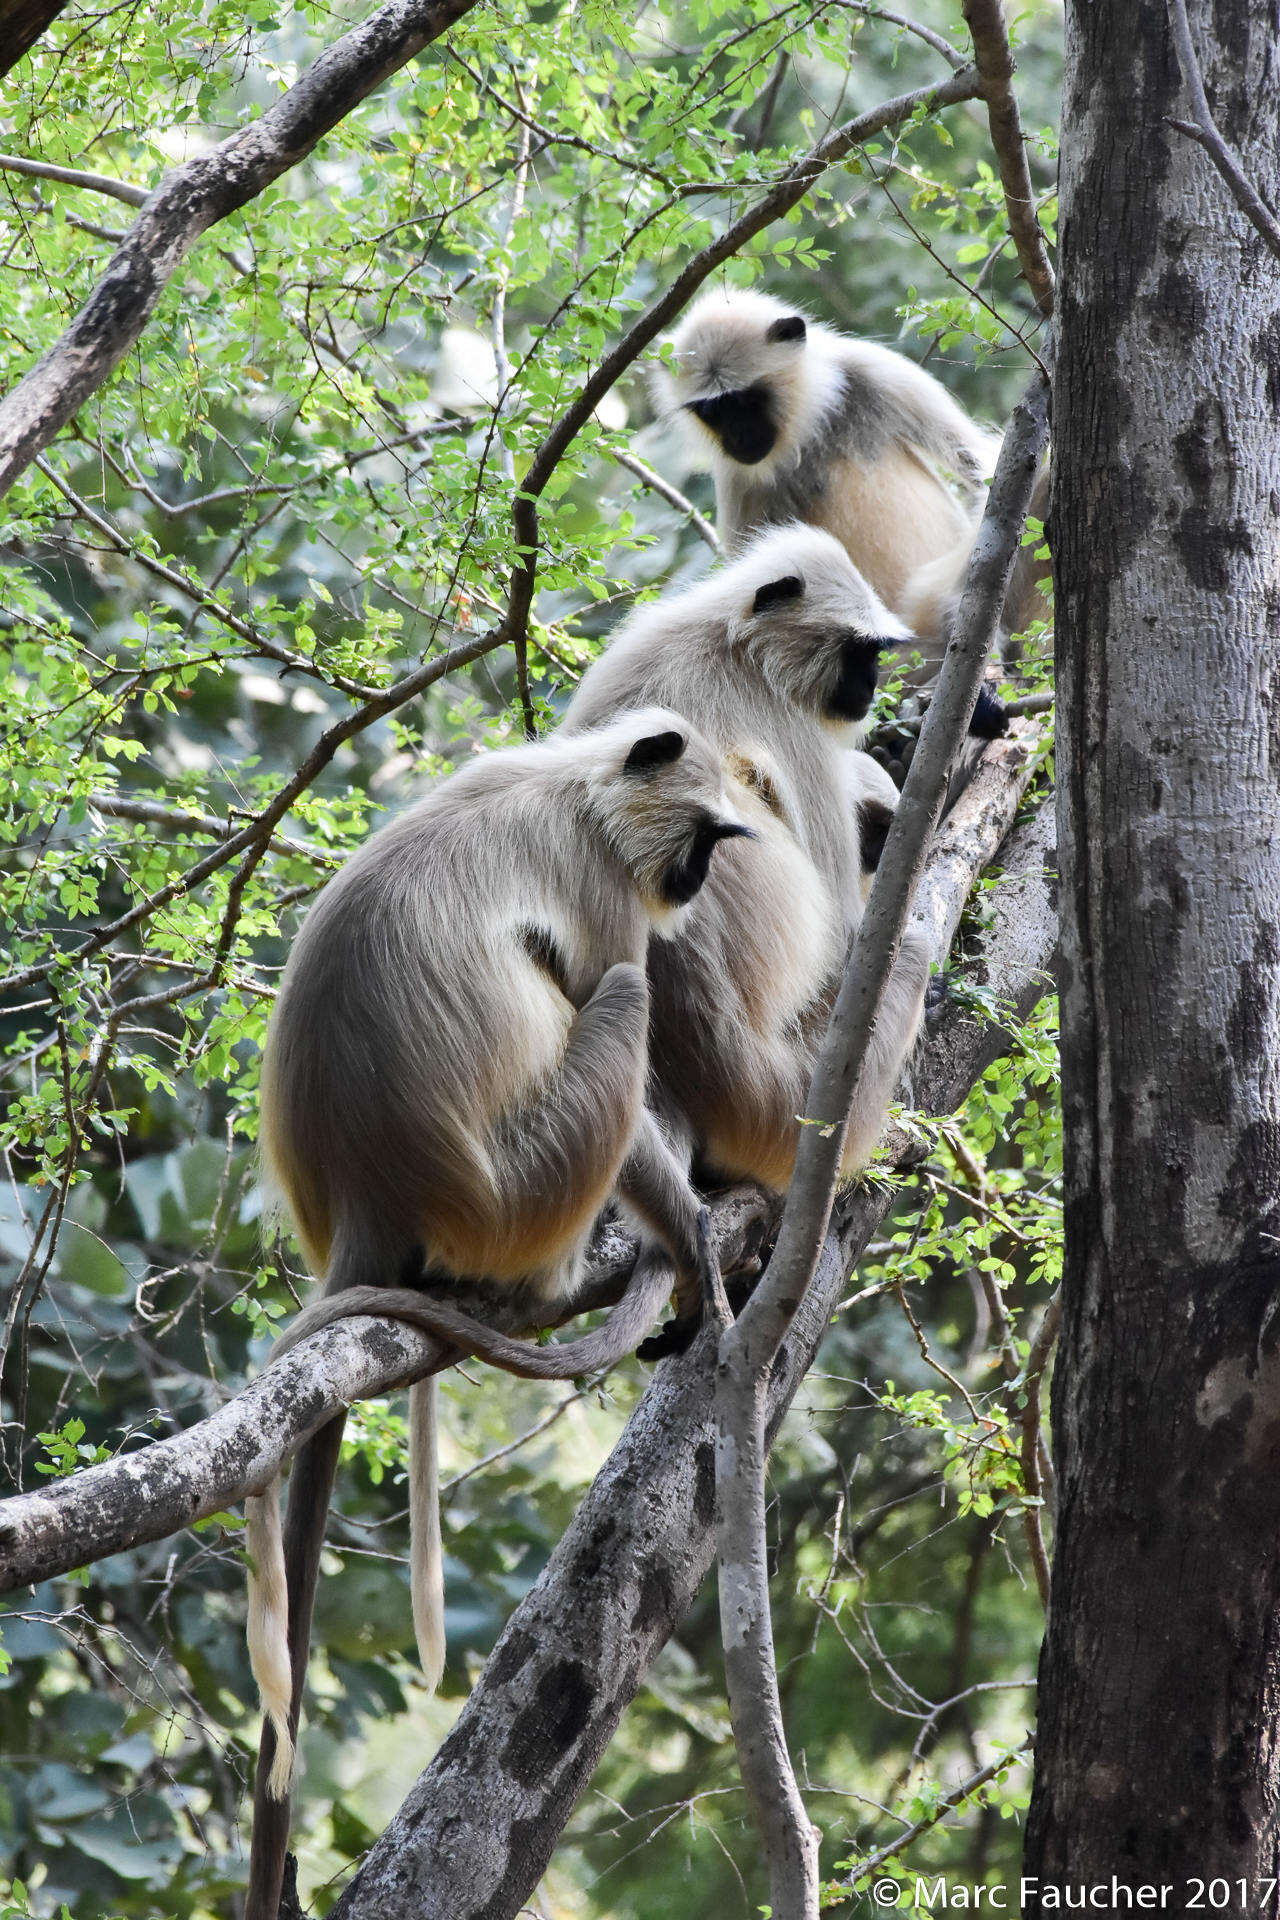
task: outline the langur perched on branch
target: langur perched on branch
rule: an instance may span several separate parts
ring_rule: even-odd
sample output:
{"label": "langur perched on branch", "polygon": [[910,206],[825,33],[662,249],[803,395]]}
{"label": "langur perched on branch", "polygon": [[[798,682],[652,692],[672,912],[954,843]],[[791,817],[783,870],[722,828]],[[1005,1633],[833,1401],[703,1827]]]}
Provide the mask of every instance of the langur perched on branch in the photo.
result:
{"label": "langur perched on branch", "polygon": [[[720,755],[673,711],[630,712],[590,737],[563,737],[478,758],[372,837],[322,893],[294,945],[270,1028],[262,1076],[262,1158],[326,1294],[301,1316],[282,1347],[351,1312],[391,1312],[525,1374],[564,1377],[631,1352],[670,1289],[667,1262],[646,1259],[608,1326],[565,1349],[508,1340],[418,1289],[444,1287],[469,1304],[503,1296],[518,1325],[541,1326],[575,1291],[592,1222],[615,1190],[675,1261],[682,1314],[696,1314],[700,1288],[717,1284],[705,1214],[646,1106],[648,989],[643,968],[651,931],[674,938],[707,876],[716,845],[750,833],[727,799]],[[248,1913],[273,1919],[284,1850],[258,1846],[258,1828],[280,1835],[265,1802],[287,1795],[314,1586],[343,1422],[339,1415],[300,1450],[291,1476],[286,1548],[280,1535],[278,1485],[249,1501],[250,1651],[266,1709]],[[410,1488],[413,1613],[424,1671],[434,1687],[444,1664],[444,1632],[432,1379],[411,1390]]]}
{"label": "langur perched on branch", "polygon": [[[565,729],[577,735],[655,701],[695,712],[734,776],[736,805],[755,836],[727,851],[672,940],[650,947],[652,1103],[692,1164],[724,1178],[751,1178],[778,1190],[790,1182],[810,1075],[851,937],[863,916],[865,867],[876,862],[897,791],[868,756],[849,751],[861,736],[873,698],[880,653],[911,637],[861,578],[831,534],[799,524],[769,530],[749,543],[738,559],[690,589],[639,608],[583,677],[566,714]],[[898,953],[849,1130],[844,1166],[851,1173],[869,1160],[920,1019],[929,969],[927,943],[913,930]]]}
{"label": "langur perched on branch", "polygon": [[[949,634],[999,437],[977,425],[939,382],[905,357],[876,343],[845,336],[766,294],[731,289],[708,294],[695,304],[671,337],[675,370],[660,369],[654,379],[662,409],[686,423],[693,458],[713,471],[719,534],[732,551],[760,527],[796,519],[830,530],[883,602],[908,623],[924,663],[907,677],[924,685],[936,674]],[[1018,560],[1001,623],[1015,633],[1046,612],[1030,553]],[[969,730],[980,738],[995,738],[1005,727],[998,700],[984,691]]]}

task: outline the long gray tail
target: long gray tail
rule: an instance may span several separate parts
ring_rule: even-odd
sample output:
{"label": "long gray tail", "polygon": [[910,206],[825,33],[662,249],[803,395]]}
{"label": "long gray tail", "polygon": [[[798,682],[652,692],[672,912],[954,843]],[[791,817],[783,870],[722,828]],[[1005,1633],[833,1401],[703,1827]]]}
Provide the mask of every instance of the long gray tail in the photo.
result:
{"label": "long gray tail", "polygon": [[433,1335],[459,1350],[457,1358],[472,1354],[522,1378],[567,1379],[610,1366],[630,1354],[653,1325],[675,1281],[671,1258],[663,1249],[651,1247],[641,1252],[625,1293],[604,1325],[575,1341],[543,1346],[504,1335],[453,1307],[414,1290],[365,1286],[350,1287],[312,1302],[295,1319],[273,1348],[272,1363],[308,1336],[342,1319],[360,1316],[396,1319]]}
{"label": "long gray tail", "polygon": [[409,1506],[410,1510],[410,1563],[413,1616],[419,1656],[428,1688],[434,1693],[442,1677],[445,1657],[444,1592],[440,1519],[437,1429],[437,1378],[433,1374],[410,1388]]}
{"label": "long gray tail", "polygon": [[[282,1546],[287,1618],[284,1664],[290,1675],[287,1720],[288,1761],[277,1765],[277,1738],[274,1714],[264,1722],[255,1780],[253,1826],[245,1920],[277,1920],[290,1829],[292,1762],[308,1655],[314,1595],[346,1415],[344,1409],[304,1443],[296,1454],[290,1475]],[[265,1655],[269,1672],[276,1673],[281,1656],[278,1643]]]}

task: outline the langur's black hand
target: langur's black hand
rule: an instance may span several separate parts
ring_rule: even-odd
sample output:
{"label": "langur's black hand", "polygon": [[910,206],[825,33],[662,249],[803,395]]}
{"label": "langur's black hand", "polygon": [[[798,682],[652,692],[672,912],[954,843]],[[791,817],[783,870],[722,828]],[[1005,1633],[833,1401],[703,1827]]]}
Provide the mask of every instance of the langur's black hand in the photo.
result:
{"label": "langur's black hand", "polygon": [[703,1315],[699,1313],[669,1320],[637,1348],[637,1357],[643,1361],[653,1363],[673,1354],[684,1352],[692,1342],[702,1325]]}
{"label": "langur's black hand", "polygon": [[1008,731],[1009,721],[1004,706],[985,684],[979,691],[977,702],[968,729],[970,735],[985,740],[992,740],[1003,736]]}

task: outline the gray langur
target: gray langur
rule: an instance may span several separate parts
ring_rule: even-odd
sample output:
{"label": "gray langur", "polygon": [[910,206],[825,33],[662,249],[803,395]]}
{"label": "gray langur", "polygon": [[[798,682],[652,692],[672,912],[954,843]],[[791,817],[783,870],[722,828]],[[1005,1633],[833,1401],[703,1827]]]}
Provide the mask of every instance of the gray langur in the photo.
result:
{"label": "gray langur", "polygon": [[[666,596],[633,612],[585,675],[568,708],[563,729],[577,734],[654,700],[690,708],[734,775],[735,804],[755,836],[728,849],[672,940],[649,949],[651,1101],[693,1162],[724,1177],[748,1177],[782,1190],[791,1178],[805,1096],[851,935],[862,917],[864,802],[875,862],[897,794],[890,781],[867,755],[852,752],[872,704],[879,652],[910,637],[852,566],[840,542],[815,527],[796,524],[759,533],[735,561],[683,593]],[[890,980],[850,1127],[844,1164],[850,1173],[868,1161],[918,1027],[929,970],[927,941],[916,929],[906,934]]]}
{"label": "gray langur", "polygon": [[[671,337],[675,370],[658,369],[654,382],[662,408],[687,424],[692,453],[715,477],[718,531],[731,551],[759,527],[799,519],[831,531],[880,598],[909,625],[924,664],[907,675],[917,685],[931,679],[941,658],[999,439],[973,421],[939,382],[908,359],[879,344],[842,335],[767,294],[727,289],[709,294],[695,304]],[[998,700],[984,691],[969,730],[982,738],[996,737],[1005,726]],[[1005,617],[1025,620],[1029,582],[1020,575],[1011,587]],[[1018,563],[1024,575],[1035,566],[1029,557]]]}
{"label": "gray langur", "polygon": [[[560,738],[479,757],[371,837],[321,893],[292,949],[268,1035],[262,1073],[262,1159],[327,1295],[298,1320],[291,1341],[351,1311],[392,1312],[435,1330],[461,1326],[465,1350],[524,1355],[523,1372],[553,1374],[568,1350],[508,1343],[448,1308],[415,1312],[416,1288],[468,1282],[475,1297],[498,1288],[525,1325],[546,1325],[551,1307],[573,1297],[593,1220],[614,1191],[672,1255],[685,1313],[708,1270],[706,1215],[645,1105],[649,997],[643,968],[651,931],[674,938],[706,876],[717,844],[749,833],[727,798],[720,754],[674,712],[629,712],[590,738]],[[267,1712],[256,1809],[287,1794],[315,1580],[343,1420],[340,1415],[301,1449],[291,1477],[287,1545],[281,1542],[277,1485],[249,1502],[251,1660]],[[445,1654],[431,1380],[412,1390],[410,1489],[414,1621],[427,1680],[437,1683]],[[603,1342],[629,1305],[627,1352],[654,1318],[670,1279],[634,1284],[609,1325],[572,1348],[583,1367],[608,1361]],[[249,1911],[273,1916],[283,1859],[266,1859],[256,1827]]]}

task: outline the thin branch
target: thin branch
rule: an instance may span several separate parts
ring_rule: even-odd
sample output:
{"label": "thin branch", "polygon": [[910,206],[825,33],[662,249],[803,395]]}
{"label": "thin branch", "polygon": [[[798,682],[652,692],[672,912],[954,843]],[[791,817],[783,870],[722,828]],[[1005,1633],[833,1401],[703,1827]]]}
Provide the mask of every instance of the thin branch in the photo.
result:
{"label": "thin branch", "polygon": [[1055,281],[1037,211],[1017,99],[1012,82],[1016,70],[1002,0],[963,0],[962,10],[973,40],[975,58],[987,111],[992,144],[999,166],[1008,222],[1025,279],[1042,314],[1047,318],[1053,313]]}
{"label": "thin branch", "polygon": [[[101,814],[179,832],[197,833],[223,840],[230,838],[238,829],[234,820],[198,813],[131,795],[93,791],[87,797],[87,804]],[[329,866],[337,865],[340,856],[330,849],[276,834],[272,843],[283,851]]]}
{"label": "thin branch", "polygon": [[817,1841],[803,1807],[786,1749],[773,1648],[765,1551],[764,1414],[767,1381],[816,1271],[830,1218],[859,1077],[956,758],[971,718],[1047,438],[1048,384],[1038,375],[1016,411],[1006,435],[971,559],[958,618],[863,921],[852,949],[815,1071],[777,1244],[764,1278],[720,1341],[716,1393],[718,1427],[716,1493],[721,1622],[730,1710],[742,1776],[766,1850],[774,1912],[805,1920],[818,1913]]}
{"label": "thin branch", "polygon": [[67,168],[14,155],[0,154],[0,170],[57,182],[110,197],[133,207],[141,207],[150,196],[150,190],[139,188],[106,175]]}
{"label": "thin branch", "polygon": [[949,1812],[953,1811],[1004,1770],[1029,1758],[1032,1751],[1032,1743],[1028,1740],[1021,1748],[990,1762],[940,1798],[930,1813],[915,1822],[892,1842],[869,1855],[858,1866],[850,1880],[850,1889],[875,1870],[900,1854],[917,1839],[937,1825]]}
{"label": "thin branch", "polygon": [[250,201],[303,158],[369,94],[471,9],[476,0],[387,0],[381,8],[327,49],[263,115],[206,154],[199,154],[169,174],[147,201],[86,303],[61,337],[0,405],[0,497],[112,373],[141,334],[180,263],[205,231]]}
{"label": "thin branch", "polygon": [[647,489],[655,493],[687,518],[699,536],[717,557],[723,557],[724,549],[716,531],[691,501],[674,486],[634,454],[614,447],[611,451],[614,461],[638,478]]}
{"label": "thin branch", "polygon": [[377,690],[340,673],[326,673],[314,660],[277,645],[252,624],[208,596],[200,582],[190,579],[133,544],[103,515],[98,513],[62,478],[44,457],[38,455],[34,464],[83,519],[106,538],[113,548],[153,576],[172,586],[244,640],[254,652],[359,699],[369,699]]}
{"label": "thin branch", "polygon": [[1221,176],[1241,212],[1250,221],[1272,253],[1280,260],[1280,221],[1250,182],[1242,163],[1218,129],[1210,109],[1192,39],[1185,0],[1167,0],[1170,24],[1182,80],[1191,98],[1194,121],[1171,119],[1169,124],[1202,147]]}
{"label": "thin branch", "polygon": [[[530,159],[530,129],[525,95],[519,75],[512,75],[519,109],[512,109],[518,130],[512,193],[492,307],[491,336],[495,362],[496,394],[492,430],[498,437],[500,469],[514,494],[516,479],[514,454],[502,435],[502,414],[511,393],[512,371],[507,351],[505,325],[507,291],[511,268],[513,242],[525,202]],[[526,738],[536,739],[537,727],[532,705],[529,680],[527,632],[514,637],[517,686]]]}
{"label": "thin branch", "polygon": [[501,630],[460,645],[420,666],[329,728],[273,799],[246,826],[184,873],[140,900],[115,920],[100,927],[75,949],[17,970],[0,980],[0,991],[12,993],[93,956],[121,933],[140,923],[171,901],[194,891],[214,872],[254,847],[265,846],[276,826],[347,741],[412,700],[449,673],[498,648],[505,638]]}

